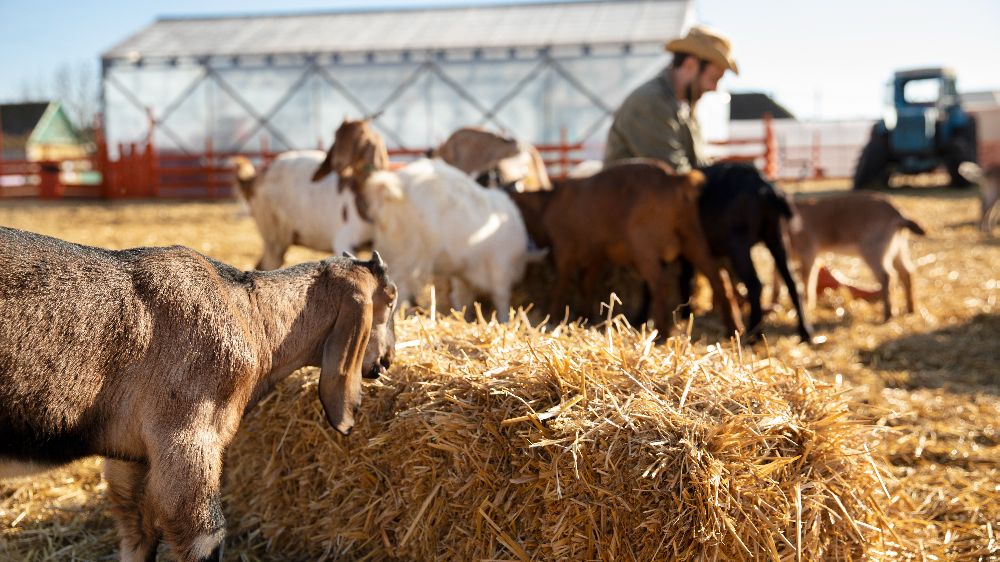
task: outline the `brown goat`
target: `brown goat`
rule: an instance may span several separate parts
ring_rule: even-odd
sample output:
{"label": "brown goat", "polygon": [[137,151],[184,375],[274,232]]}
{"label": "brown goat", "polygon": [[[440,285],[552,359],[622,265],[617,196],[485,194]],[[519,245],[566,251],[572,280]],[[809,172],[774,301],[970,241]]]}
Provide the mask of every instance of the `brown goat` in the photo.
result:
{"label": "brown goat", "polygon": [[672,311],[680,305],[678,280],[669,276],[663,262],[672,262],[683,256],[708,278],[713,291],[714,304],[729,331],[743,331],[742,321],[734,300],[732,288],[723,277],[709,250],[698,216],[697,199],[704,177],[699,171],[676,176],[663,163],[653,160],[631,160],[610,166],[591,176],[556,181],[552,192],[511,194],[521,211],[533,240],[540,245],[550,245],[558,274],[553,303],[557,306],[564,306],[572,274],[582,269],[584,294],[592,294],[597,277],[608,263],[635,267],[649,289],[651,296],[651,316],[663,335],[670,331]]}
{"label": "brown goat", "polygon": [[220,559],[225,528],[221,507],[220,482],[225,451],[236,433],[243,416],[283,378],[306,365],[321,366],[318,393],[329,424],[342,434],[350,433],[361,398],[361,378],[375,378],[391,363],[394,343],[392,311],[397,293],[379,256],[367,262],[337,257],[270,272],[243,272],[183,247],[143,248],[115,251],[78,245],[36,234],[0,227],[0,439],[0,475],[60,465],[88,455],[104,455],[109,498],[121,540],[121,559],[131,561],[154,560],[161,537],[169,543],[176,557],[185,561]]}
{"label": "brown goat", "polygon": [[[879,295],[883,305],[884,320],[888,321],[892,315],[890,296],[890,279],[899,278],[905,292],[907,311],[911,314],[915,308],[912,284],[913,269],[904,230],[923,236],[926,232],[913,221],[905,217],[884,197],[867,193],[852,192],[829,197],[805,199],[793,202],[793,206],[800,219],[800,224],[793,223],[789,229],[790,256],[799,262],[801,275],[806,283],[806,309],[810,310],[814,305],[821,263],[818,259],[821,253],[828,251],[856,255],[862,258],[872,271],[880,285]],[[773,287],[778,287],[776,278]]]}

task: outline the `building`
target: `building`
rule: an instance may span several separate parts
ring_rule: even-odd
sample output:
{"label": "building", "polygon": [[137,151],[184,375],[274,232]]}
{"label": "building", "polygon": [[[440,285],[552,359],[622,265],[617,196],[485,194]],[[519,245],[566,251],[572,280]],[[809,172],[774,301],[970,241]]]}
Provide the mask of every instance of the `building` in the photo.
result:
{"label": "building", "polygon": [[729,103],[729,117],[731,121],[762,120],[765,114],[769,114],[773,119],[795,119],[793,114],[783,106],[766,94],[757,92],[747,92],[743,93],[731,93]]}
{"label": "building", "polygon": [[459,126],[480,125],[509,132],[536,143],[558,143],[564,130],[569,142],[604,142],[613,111],[627,94],[669,62],[664,41],[682,34],[694,19],[692,0],[628,0],[620,1],[586,1],[384,11],[342,11],[260,16],[166,17],[156,21],[102,54],[102,103],[109,146],[151,138],[159,150],[201,153],[209,144],[217,152],[255,151],[264,145],[273,151],[326,146],[343,117],[380,114],[376,124],[390,148],[422,148],[438,144]]}
{"label": "building", "polygon": [[32,161],[72,159],[85,157],[92,148],[82,135],[74,128],[60,102],[29,102],[0,105],[0,145],[3,160],[28,160]]}

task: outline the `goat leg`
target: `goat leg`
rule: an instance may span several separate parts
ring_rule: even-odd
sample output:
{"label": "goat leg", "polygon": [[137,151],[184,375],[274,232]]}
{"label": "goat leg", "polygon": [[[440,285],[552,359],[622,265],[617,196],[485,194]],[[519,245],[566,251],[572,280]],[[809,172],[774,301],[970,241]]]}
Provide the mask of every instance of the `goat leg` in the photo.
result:
{"label": "goat leg", "polygon": [[[801,341],[808,343],[813,343],[813,330],[806,316],[806,311],[802,304],[796,282],[792,274],[787,254],[782,239],[778,236],[765,240],[765,244],[770,252],[775,263],[775,267],[783,279],[797,314],[798,331]],[[814,269],[814,257],[808,257],[800,256],[802,271],[807,271],[807,267]],[[810,273],[810,282],[807,291],[807,299],[816,286],[812,280],[815,273]]]}
{"label": "goat leg", "polygon": [[120,537],[120,557],[123,562],[155,562],[161,533],[155,528],[154,517],[144,499],[148,466],[144,463],[105,459],[103,469],[104,477],[108,484],[107,495],[111,507],[111,511]]}
{"label": "goat leg", "polygon": [[146,498],[156,510],[157,522],[161,527],[165,538],[178,559],[187,562],[218,560],[225,533],[225,523],[221,506],[220,486],[222,463],[222,450],[198,444],[178,448],[176,439],[177,433],[195,435],[199,432],[192,427],[175,432],[163,432],[157,440],[164,443],[166,450],[154,451],[151,457],[156,460],[149,473]]}
{"label": "goat leg", "polygon": [[743,240],[736,238],[730,238],[727,243],[728,255],[733,272],[744,285],[747,291],[747,297],[750,307],[750,316],[746,327],[747,341],[753,341],[759,336],[763,319],[763,312],[761,300],[762,290],[762,284],[753,265],[750,254],[750,246]]}
{"label": "goat leg", "polygon": [[[682,255],[700,272],[708,279],[713,293],[713,305],[720,315],[730,336],[733,332],[744,332],[744,326],[741,313],[737,305],[732,284],[724,282],[721,276],[719,266],[713,258],[706,242],[700,239],[693,238],[686,240],[682,247]],[[757,299],[758,314],[759,310],[759,292]],[[688,295],[690,295],[690,283],[688,283]]]}

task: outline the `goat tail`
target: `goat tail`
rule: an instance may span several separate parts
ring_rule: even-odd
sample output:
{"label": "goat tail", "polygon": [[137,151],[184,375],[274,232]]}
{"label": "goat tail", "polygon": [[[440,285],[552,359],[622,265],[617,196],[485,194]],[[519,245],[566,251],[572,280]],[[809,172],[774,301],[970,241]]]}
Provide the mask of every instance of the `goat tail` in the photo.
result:
{"label": "goat tail", "polygon": [[229,163],[235,167],[236,175],[236,184],[245,199],[249,201],[253,195],[254,186],[257,176],[257,172],[251,161],[246,157],[237,155],[230,158]]}
{"label": "goat tail", "polygon": [[919,225],[914,221],[903,217],[901,227],[904,228],[917,235],[922,236],[926,235],[926,231]]}
{"label": "goat tail", "polygon": [[787,196],[780,192],[771,191],[769,198],[772,205],[781,215],[790,220],[794,219],[797,215]]}
{"label": "goat tail", "polygon": [[958,168],[958,174],[969,182],[978,184],[983,178],[984,174],[983,169],[975,163],[970,161],[966,161],[961,163]]}

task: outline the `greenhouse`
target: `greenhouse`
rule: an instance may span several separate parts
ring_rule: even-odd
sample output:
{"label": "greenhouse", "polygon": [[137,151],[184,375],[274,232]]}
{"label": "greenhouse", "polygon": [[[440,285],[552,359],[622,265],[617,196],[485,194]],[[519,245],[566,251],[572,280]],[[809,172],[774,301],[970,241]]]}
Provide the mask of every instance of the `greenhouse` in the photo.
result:
{"label": "greenhouse", "polygon": [[377,115],[376,125],[390,148],[420,149],[437,144],[459,126],[478,125],[505,131],[536,143],[603,143],[614,110],[629,91],[650,77],[669,60],[663,44],[694,22],[690,0],[634,0],[569,2],[382,11],[338,11],[259,16],[167,17],[156,21],[102,54],[102,103],[108,144],[150,141],[160,150],[186,153],[254,151],[263,147],[275,151],[326,146],[342,118]]}

